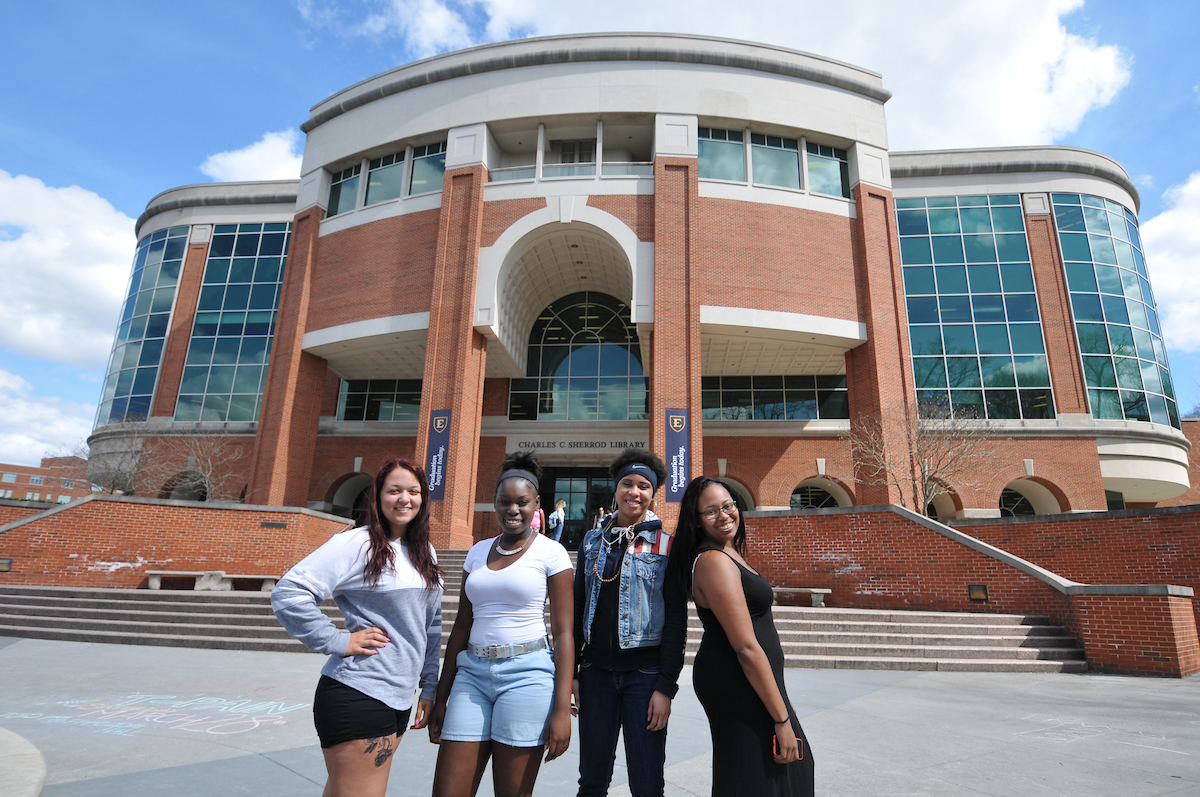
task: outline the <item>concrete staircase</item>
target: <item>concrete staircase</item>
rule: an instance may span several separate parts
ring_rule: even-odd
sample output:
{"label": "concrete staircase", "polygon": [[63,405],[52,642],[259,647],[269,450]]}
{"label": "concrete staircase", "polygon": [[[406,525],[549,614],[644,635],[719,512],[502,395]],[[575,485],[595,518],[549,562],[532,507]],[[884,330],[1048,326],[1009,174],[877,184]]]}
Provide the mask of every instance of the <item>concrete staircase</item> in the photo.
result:
{"label": "concrete staircase", "polygon": [[[824,668],[1031,672],[1085,672],[1088,668],[1081,648],[1065,631],[1042,616],[792,607],[775,607],[774,613],[788,667]],[[253,592],[197,592],[0,585],[0,636],[221,649],[302,652],[307,649],[287,635],[270,612],[269,594]],[[443,644],[453,626],[465,552],[439,552],[439,559],[446,573],[446,593],[443,599]],[[703,632],[693,607],[689,607],[688,662],[692,660]],[[320,607],[341,627],[344,620],[331,601]]]}

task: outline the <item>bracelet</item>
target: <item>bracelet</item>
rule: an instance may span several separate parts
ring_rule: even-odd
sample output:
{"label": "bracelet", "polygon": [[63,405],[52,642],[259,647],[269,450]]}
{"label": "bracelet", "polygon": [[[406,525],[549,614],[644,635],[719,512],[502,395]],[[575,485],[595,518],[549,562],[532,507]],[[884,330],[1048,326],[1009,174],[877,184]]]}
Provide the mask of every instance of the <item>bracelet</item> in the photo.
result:
{"label": "bracelet", "polygon": [[780,721],[774,721],[775,726],[776,725],[781,724],[790,724],[790,718]]}

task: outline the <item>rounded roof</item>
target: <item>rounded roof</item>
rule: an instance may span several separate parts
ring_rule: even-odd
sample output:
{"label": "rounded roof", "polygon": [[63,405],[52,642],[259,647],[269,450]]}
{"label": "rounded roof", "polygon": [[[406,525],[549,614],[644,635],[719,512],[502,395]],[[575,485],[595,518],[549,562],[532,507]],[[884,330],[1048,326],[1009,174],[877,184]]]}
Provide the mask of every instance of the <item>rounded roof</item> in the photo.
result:
{"label": "rounded roof", "polygon": [[849,91],[884,104],[891,97],[878,73],[825,57],[781,47],[731,39],[682,34],[642,33],[599,33],[540,37],[490,44],[430,57],[377,75],[341,91],[312,107],[309,119],[299,127],[306,133],[353,109],[406,90],[466,76],[507,69],[554,64],[601,62],[661,62],[738,68],[814,82]]}

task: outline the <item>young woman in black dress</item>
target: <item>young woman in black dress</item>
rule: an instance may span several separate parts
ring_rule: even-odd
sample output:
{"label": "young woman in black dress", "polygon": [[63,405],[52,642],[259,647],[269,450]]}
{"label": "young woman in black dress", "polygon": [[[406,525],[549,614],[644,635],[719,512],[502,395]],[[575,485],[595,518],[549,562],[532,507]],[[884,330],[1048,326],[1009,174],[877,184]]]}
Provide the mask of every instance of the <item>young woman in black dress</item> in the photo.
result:
{"label": "young woman in black dress", "polygon": [[786,692],[783,674],[783,652],[771,615],[772,593],[769,583],[745,562],[746,527],[727,486],[706,476],[691,480],[682,498],[672,558],[679,580],[691,593],[705,632],[693,666],[693,687],[708,716],[713,742],[712,797],[749,796],[810,797],[814,792],[814,772],[811,751]]}

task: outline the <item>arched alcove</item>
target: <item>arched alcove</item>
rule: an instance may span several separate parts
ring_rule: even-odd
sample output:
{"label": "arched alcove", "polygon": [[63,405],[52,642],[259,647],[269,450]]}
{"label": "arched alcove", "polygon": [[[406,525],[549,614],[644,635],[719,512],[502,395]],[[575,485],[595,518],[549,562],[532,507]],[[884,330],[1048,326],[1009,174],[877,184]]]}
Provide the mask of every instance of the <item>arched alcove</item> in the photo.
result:
{"label": "arched alcove", "polygon": [[851,506],[853,502],[849,493],[836,482],[830,479],[822,477],[815,477],[804,480],[793,490],[790,501],[790,506],[793,510],[802,509],[811,509],[832,508],[844,506]]}
{"label": "arched alcove", "polygon": [[1059,501],[1047,487],[1031,479],[1018,479],[1009,483],[1002,492],[998,502],[999,509],[1003,517],[1057,514],[1063,511]]}

